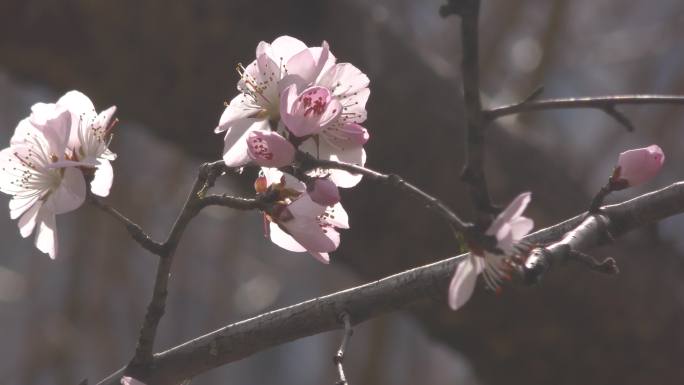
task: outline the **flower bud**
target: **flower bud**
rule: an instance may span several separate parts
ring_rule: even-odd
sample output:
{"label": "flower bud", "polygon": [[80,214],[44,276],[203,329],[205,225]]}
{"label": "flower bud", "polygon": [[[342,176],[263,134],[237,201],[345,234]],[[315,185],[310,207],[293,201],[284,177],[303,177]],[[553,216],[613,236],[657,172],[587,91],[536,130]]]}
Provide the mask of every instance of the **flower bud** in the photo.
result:
{"label": "flower bud", "polygon": [[648,147],[630,150],[623,152],[619,155],[618,162],[610,183],[613,190],[618,190],[639,185],[651,179],[658,174],[664,162],[665,156],[661,148],[655,144]]}
{"label": "flower bud", "polygon": [[294,160],[295,150],[291,143],[277,133],[268,131],[252,131],[247,138],[248,155],[254,162],[263,167],[282,167],[291,164]]}
{"label": "flower bud", "polygon": [[309,185],[307,189],[310,197],[314,202],[324,206],[332,206],[340,201],[340,197],[338,187],[330,180],[326,178],[317,178],[311,183]]}

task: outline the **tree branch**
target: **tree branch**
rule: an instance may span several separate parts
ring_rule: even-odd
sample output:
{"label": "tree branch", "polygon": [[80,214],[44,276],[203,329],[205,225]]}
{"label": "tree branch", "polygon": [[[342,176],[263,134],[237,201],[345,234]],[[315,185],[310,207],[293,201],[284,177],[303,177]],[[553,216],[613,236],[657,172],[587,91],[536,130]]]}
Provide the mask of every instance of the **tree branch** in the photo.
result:
{"label": "tree branch", "polygon": [[684,96],[672,95],[661,95],[637,94],[635,95],[619,95],[592,97],[547,99],[543,100],[528,100],[528,98],[520,102],[490,109],[483,112],[485,119],[490,121],[504,116],[526,112],[542,110],[563,109],[582,109],[587,108],[600,110],[604,112],[626,127],[628,131],[633,131],[634,127],[627,117],[615,108],[619,105],[665,104],[676,105],[684,104]]}
{"label": "tree branch", "polygon": [[[149,385],[174,384],[219,366],[241,359],[268,348],[304,337],[340,328],[339,314],[346,312],[354,323],[359,323],[377,316],[404,308],[417,301],[431,298],[445,301],[447,286],[456,266],[467,254],[462,255],[413,269],[370,283],[273,311],[227,326],[161,353],[155,355],[147,375],[142,379]],[[534,244],[545,244],[558,240],[566,232],[576,228],[583,222],[587,222],[580,231],[565,236],[559,243],[565,242],[578,249],[586,249],[600,245],[631,230],[680,213],[684,212],[684,181],[619,204],[603,207],[601,216],[589,216],[585,213],[548,228],[540,230],[527,236],[525,240]],[[103,380],[100,384],[117,385],[125,368]],[[597,223],[599,217],[608,218],[604,229]],[[559,261],[552,259],[548,260],[546,271]]]}

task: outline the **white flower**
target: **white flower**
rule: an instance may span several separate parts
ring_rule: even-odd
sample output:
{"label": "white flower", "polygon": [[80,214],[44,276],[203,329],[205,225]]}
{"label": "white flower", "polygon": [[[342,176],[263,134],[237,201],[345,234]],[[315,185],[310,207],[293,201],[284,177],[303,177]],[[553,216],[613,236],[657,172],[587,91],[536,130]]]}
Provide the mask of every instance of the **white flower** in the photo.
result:
{"label": "white flower", "polygon": [[233,98],[223,113],[215,130],[216,133],[226,132],[223,159],[229,167],[241,166],[249,162],[246,140],[251,131],[277,129],[270,126],[270,122],[280,119],[280,93],[288,86],[294,84],[302,87],[314,81],[321,71],[331,66],[335,59],[329,53],[327,44],[323,43],[322,47],[309,47],[297,39],[287,36],[281,36],[270,44],[262,41],[257,47],[255,60],[246,67],[239,66],[241,77],[237,87],[240,94]]}
{"label": "white flower", "polygon": [[522,216],[523,212],[531,200],[531,194],[527,192],[519,195],[501,212],[486,231],[486,235],[493,236],[497,239],[497,248],[502,252],[483,251],[481,256],[472,252],[462,261],[458,265],[449,287],[448,297],[450,306],[454,311],[463,306],[469,299],[474,291],[477,275],[482,273],[487,287],[498,292],[501,281],[509,277],[513,257],[519,254],[517,246],[521,239],[531,231],[534,225],[532,219]]}
{"label": "white flower", "polygon": [[9,147],[0,151],[0,191],[13,196],[9,204],[11,219],[19,218],[18,225],[22,237],[27,237],[36,229],[35,244],[38,249],[54,258],[58,252],[55,215],[71,211],[79,207],[84,201],[86,192],[85,181],[81,171],[76,167],[84,164],[64,158],[70,133],[71,115],[67,110],[55,105],[49,106],[39,105],[34,108],[31,117],[23,120],[18,125]]}
{"label": "white flower", "polygon": [[113,117],[116,111],[116,106],[112,106],[98,114],[91,100],[81,92],[73,90],[68,92],[58,100],[56,104],[70,110],[72,124],[68,147],[72,152],[74,158],[83,163],[95,169],[94,175],[91,184],[91,190],[96,196],[108,196],[113,180],[113,169],[111,163],[117,156],[108,147],[111,137],[111,131],[114,122]]}

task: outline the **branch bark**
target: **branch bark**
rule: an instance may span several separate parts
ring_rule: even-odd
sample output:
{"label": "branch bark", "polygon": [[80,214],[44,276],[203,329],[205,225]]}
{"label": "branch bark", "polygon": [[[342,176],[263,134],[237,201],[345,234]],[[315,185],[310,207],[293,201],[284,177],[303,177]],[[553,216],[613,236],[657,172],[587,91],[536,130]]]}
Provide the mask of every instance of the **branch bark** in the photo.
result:
{"label": "branch bark", "polygon": [[[404,308],[417,301],[431,298],[445,302],[446,288],[457,263],[464,258],[465,254],[413,269],[370,283],[273,311],[227,326],[161,353],[155,355],[147,376],[140,378],[149,385],[175,384],[216,367],[247,357],[262,350],[300,338],[332,330],[340,329],[339,314],[346,313],[355,324],[386,313]],[[609,222],[608,228],[612,237],[617,237],[631,230],[680,213],[684,212],[684,182],[679,182],[670,186],[615,205],[603,207],[602,212]],[[558,240],[567,232],[577,228],[589,217],[585,213],[529,235],[525,240],[535,244],[546,244]],[[605,243],[608,239],[602,234],[601,225],[582,230],[585,234],[573,244],[574,248],[588,249]],[[118,385],[125,367],[99,383],[102,385]],[[567,242],[574,237],[570,234],[559,242]],[[555,265],[555,261],[548,266]]]}

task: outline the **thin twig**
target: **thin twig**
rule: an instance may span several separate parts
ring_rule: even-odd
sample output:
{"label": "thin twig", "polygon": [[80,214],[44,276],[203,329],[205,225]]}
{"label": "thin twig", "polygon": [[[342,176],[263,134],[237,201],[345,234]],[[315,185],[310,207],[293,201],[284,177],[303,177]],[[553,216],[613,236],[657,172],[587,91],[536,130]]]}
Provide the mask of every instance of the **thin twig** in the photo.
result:
{"label": "thin twig", "polygon": [[422,202],[427,208],[432,210],[447,220],[450,225],[467,236],[476,236],[474,229],[472,224],[464,221],[443,203],[438,199],[434,197],[395,174],[384,174],[368,168],[352,164],[322,159],[318,159],[306,153],[300,152],[296,155],[301,170],[306,171],[318,168],[327,169],[337,169],[346,171],[355,174],[360,174],[369,179],[378,182],[394,186],[412,196]]}
{"label": "thin twig", "polygon": [[[467,254],[463,255],[413,269],[370,283],[273,311],[227,326],[161,353],[155,355],[150,371],[144,380],[149,385],[176,383],[227,363],[242,359],[260,351],[300,338],[339,328],[339,315],[346,311],[356,324],[386,313],[404,308],[417,301],[429,298],[444,298],[446,304],[446,289],[456,266]],[[589,231],[576,242],[577,249],[589,249],[611,240],[604,235],[606,231],[615,236],[662,219],[684,212],[684,181],[616,205],[602,207],[601,212],[608,220],[606,229],[601,230],[601,226],[594,226],[595,231]],[[524,240],[537,244],[548,244],[587,219],[587,214],[583,213],[556,225],[528,235]],[[123,369],[100,381],[101,385],[118,385]]]}
{"label": "thin twig", "polygon": [[159,254],[163,245],[154,241],[149,235],[145,233],[139,225],[131,220],[114,208],[106,204],[99,198],[88,192],[88,198],[89,202],[118,221],[123,224],[133,239],[141,245],[140,246],[154,254]]}
{"label": "thin twig", "polygon": [[188,196],[164,243],[160,245],[157,253],[159,257],[152,296],[140,331],[135,353],[128,367],[129,372],[135,374],[140,377],[144,377],[149,369],[149,364],[152,360],[152,353],[159,323],[165,312],[165,308],[170,274],[174,254],[185,230],[190,221],[204,206],[200,203],[206,190],[214,184],[216,178],[225,171],[225,165],[221,161],[212,163],[206,163],[201,166],[198,175]]}
{"label": "thin twig", "polygon": [[353,334],[353,329],[351,323],[349,314],[347,312],[343,312],[340,317],[344,325],[344,334],[339,348],[336,354],[333,358],[333,361],[336,365],[339,377],[339,381],[336,382],[335,385],[349,385],[347,380],[344,372],[343,361],[345,356],[346,350],[347,345],[350,339]]}
{"label": "thin twig", "polygon": [[627,117],[615,108],[619,105],[665,104],[676,105],[684,104],[684,96],[676,95],[635,94],[637,95],[619,95],[592,97],[568,98],[560,98],[530,101],[526,100],[512,104],[494,108],[484,111],[485,119],[492,120],[508,115],[541,110],[566,109],[597,109],[606,113],[628,129],[631,132],[634,128],[632,124]]}

